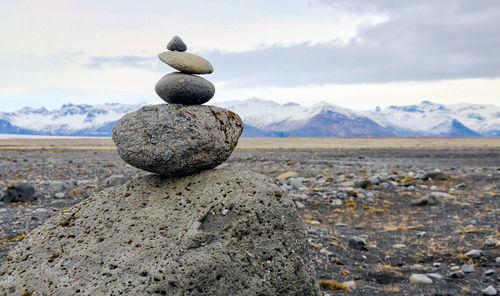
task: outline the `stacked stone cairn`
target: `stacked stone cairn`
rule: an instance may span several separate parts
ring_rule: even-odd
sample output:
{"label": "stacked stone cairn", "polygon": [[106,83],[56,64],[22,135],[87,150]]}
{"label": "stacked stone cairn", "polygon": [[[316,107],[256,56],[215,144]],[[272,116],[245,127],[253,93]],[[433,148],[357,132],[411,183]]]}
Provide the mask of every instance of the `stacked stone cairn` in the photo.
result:
{"label": "stacked stone cairn", "polygon": [[214,70],[209,62],[202,58],[185,52],[186,46],[179,37],[174,37],[167,47],[170,51],[160,54],[161,60],[180,71],[166,75],[156,84],[156,93],[169,104],[150,105],[125,115],[114,126],[113,135],[120,157],[131,165],[154,173],[131,180],[122,185],[107,188],[54,217],[30,233],[10,253],[0,268],[0,295],[221,295],[292,295],[299,296],[320,295],[312,262],[308,253],[306,236],[294,203],[270,178],[253,172],[224,169],[213,169],[227,159],[235,147],[243,129],[240,117],[229,110],[203,104],[212,98],[215,90],[212,83],[193,74],[208,74]]}
{"label": "stacked stone cairn", "polygon": [[169,73],[159,80],[155,88],[158,95],[169,104],[146,106],[135,112],[127,114],[117,122],[113,130],[113,139],[117,146],[120,157],[132,166],[165,176],[173,177],[193,174],[203,170],[214,168],[226,160],[234,149],[243,130],[243,124],[239,116],[231,111],[213,106],[200,105],[209,101],[215,93],[215,86],[207,80],[193,74],[208,74],[213,72],[213,66],[202,57],[186,52],[187,47],[180,37],[176,36],[167,44],[168,51],[159,54],[160,60],[181,72]]}

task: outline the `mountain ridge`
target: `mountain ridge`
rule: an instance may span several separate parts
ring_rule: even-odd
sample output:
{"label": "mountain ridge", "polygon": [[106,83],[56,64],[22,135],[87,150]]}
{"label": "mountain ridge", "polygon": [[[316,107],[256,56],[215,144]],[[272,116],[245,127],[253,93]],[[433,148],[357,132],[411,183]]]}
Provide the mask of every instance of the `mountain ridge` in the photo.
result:
{"label": "mountain ridge", "polygon": [[[373,111],[356,111],[322,101],[314,105],[306,107],[292,102],[283,104],[258,98],[251,98],[246,100],[230,101],[213,104],[232,110],[241,116],[245,124],[243,136],[248,137],[500,137],[500,108],[496,106],[464,103],[447,105],[424,101],[415,105],[392,106],[382,109],[378,107]],[[0,112],[0,134],[72,136],[110,137],[112,128],[117,120],[126,113],[136,110],[147,103],[129,105],[118,103],[107,103],[98,105],[63,104],[60,109],[48,110],[43,107],[39,108],[25,107],[13,112]]]}

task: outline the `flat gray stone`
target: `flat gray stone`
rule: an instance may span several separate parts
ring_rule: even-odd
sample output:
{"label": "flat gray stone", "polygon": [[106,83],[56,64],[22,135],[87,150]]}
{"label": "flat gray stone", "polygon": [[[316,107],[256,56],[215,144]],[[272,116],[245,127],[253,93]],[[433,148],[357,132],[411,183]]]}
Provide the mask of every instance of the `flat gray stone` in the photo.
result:
{"label": "flat gray stone", "polygon": [[155,87],[156,92],[165,102],[173,104],[180,104],[191,105],[195,104],[200,105],[209,101],[215,95],[215,86],[210,81],[198,76],[175,72],[166,75],[158,81]]}
{"label": "flat gray stone", "polygon": [[430,278],[438,279],[442,279],[443,278],[442,275],[441,275],[437,273],[427,273],[426,275]]}
{"label": "flat gray stone", "polygon": [[468,264],[463,264],[461,268],[462,272],[467,273],[471,273],[475,271],[474,267],[473,266]]}
{"label": "flat gray stone", "polygon": [[423,274],[412,274],[409,281],[413,284],[432,284],[433,282],[427,275]]}
{"label": "flat gray stone", "polygon": [[489,295],[493,296],[497,295],[497,291],[494,287],[490,285],[491,286],[489,286],[481,291],[484,295]]}
{"label": "flat gray stone", "polygon": [[173,51],[178,51],[183,52],[187,50],[187,46],[179,36],[174,36],[167,45],[167,49]]}
{"label": "flat gray stone", "polygon": [[126,184],[106,189],[52,218],[31,233],[10,252],[0,269],[0,294],[21,295],[25,292],[32,292],[36,295],[221,295],[319,295],[314,269],[308,251],[306,235],[292,199],[284,194],[272,180],[265,176],[248,171],[210,170],[192,176],[168,179],[153,174],[132,180]]}
{"label": "flat gray stone", "polygon": [[117,121],[113,129],[113,139],[117,147],[119,155],[124,161],[133,166],[144,170],[166,176],[178,176],[194,174],[200,171],[214,168],[226,160],[234,149],[243,130],[243,123],[238,115],[226,109],[213,106],[199,105],[160,104],[145,106],[137,111],[127,114]]}
{"label": "flat gray stone", "polygon": [[197,55],[191,53],[175,51],[167,51],[159,54],[159,59],[163,62],[172,67],[184,73],[189,74],[209,74],[214,71],[213,66],[205,59]]}
{"label": "flat gray stone", "polygon": [[480,258],[483,254],[483,252],[482,250],[474,249],[469,251],[464,255],[470,258],[476,259]]}

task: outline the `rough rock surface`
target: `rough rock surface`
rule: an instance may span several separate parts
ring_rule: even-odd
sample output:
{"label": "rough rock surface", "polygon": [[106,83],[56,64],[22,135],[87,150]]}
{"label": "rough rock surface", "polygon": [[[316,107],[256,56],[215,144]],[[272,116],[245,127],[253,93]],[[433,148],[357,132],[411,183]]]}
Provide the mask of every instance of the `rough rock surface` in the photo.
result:
{"label": "rough rock surface", "polygon": [[150,175],[133,180],[121,186],[106,189],[51,219],[45,224],[31,233],[12,251],[0,270],[0,295],[18,295],[27,292],[34,292],[28,295],[276,295],[319,295],[314,272],[307,248],[305,233],[292,199],[282,193],[276,184],[263,175],[246,171],[210,170],[193,176],[166,179],[158,175]]}
{"label": "rough rock surface", "polygon": [[210,62],[203,58],[197,55],[190,53],[186,52],[172,51],[167,51],[159,54],[159,59],[168,65],[184,73],[191,74],[209,74],[213,72],[213,67]]}
{"label": "rough rock surface", "polygon": [[243,129],[243,124],[238,115],[228,110],[214,106],[196,105],[161,104],[145,106],[135,112],[128,113],[119,120],[113,129],[113,138],[121,158],[131,165],[145,170],[167,176],[177,176],[193,174],[200,171],[213,168],[225,161],[230,155],[236,146]]}
{"label": "rough rock surface", "polygon": [[155,87],[155,91],[166,103],[191,105],[195,104],[199,105],[207,102],[215,95],[215,86],[210,81],[198,76],[175,72],[163,76],[157,83]]}
{"label": "rough rock surface", "polygon": [[187,46],[179,36],[174,36],[171,40],[167,45],[167,49],[173,51],[178,51],[183,52],[187,50]]}

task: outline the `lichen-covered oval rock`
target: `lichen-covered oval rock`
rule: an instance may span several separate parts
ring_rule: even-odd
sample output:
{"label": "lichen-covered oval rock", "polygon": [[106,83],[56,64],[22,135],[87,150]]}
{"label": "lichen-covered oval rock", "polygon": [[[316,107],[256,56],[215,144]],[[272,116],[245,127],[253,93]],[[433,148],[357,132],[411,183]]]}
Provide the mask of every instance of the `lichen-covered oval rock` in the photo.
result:
{"label": "lichen-covered oval rock", "polygon": [[173,295],[194,296],[259,295],[320,296],[313,265],[308,253],[307,239],[293,200],[279,189],[273,181],[263,175],[247,171],[209,170],[195,175],[179,178],[165,178],[152,174],[130,181],[124,185],[108,188],[54,217],[28,235],[10,254],[0,269],[0,295],[52,295]]}
{"label": "lichen-covered oval rock", "polygon": [[117,147],[119,155],[124,161],[133,166],[144,170],[166,176],[179,176],[191,174],[216,167],[228,158],[236,146],[243,129],[243,123],[238,115],[226,109],[213,106],[200,105],[161,104],[145,106],[138,110],[127,114],[117,121],[113,129],[113,139]]}
{"label": "lichen-covered oval rock", "polygon": [[167,51],[159,54],[159,59],[168,65],[184,73],[191,74],[209,74],[214,71],[213,67],[210,62],[203,58],[197,55],[190,53],[186,52],[174,51]]}
{"label": "lichen-covered oval rock", "polygon": [[175,72],[166,75],[158,81],[155,87],[156,92],[165,102],[173,104],[184,104],[189,105],[196,104],[200,105],[209,101],[215,95],[215,86],[210,81],[198,76]]}

